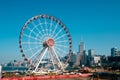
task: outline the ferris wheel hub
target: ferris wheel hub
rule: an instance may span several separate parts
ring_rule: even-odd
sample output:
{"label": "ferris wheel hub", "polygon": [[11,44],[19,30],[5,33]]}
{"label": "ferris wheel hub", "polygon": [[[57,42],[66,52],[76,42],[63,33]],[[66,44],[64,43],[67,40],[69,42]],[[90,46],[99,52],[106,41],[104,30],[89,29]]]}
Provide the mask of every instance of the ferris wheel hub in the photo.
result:
{"label": "ferris wheel hub", "polygon": [[49,39],[44,41],[43,43],[43,47],[50,47],[54,46],[55,42],[53,38],[49,38]]}
{"label": "ferris wheel hub", "polygon": [[50,46],[54,46],[55,42],[54,39],[50,38],[47,40],[47,45]]}

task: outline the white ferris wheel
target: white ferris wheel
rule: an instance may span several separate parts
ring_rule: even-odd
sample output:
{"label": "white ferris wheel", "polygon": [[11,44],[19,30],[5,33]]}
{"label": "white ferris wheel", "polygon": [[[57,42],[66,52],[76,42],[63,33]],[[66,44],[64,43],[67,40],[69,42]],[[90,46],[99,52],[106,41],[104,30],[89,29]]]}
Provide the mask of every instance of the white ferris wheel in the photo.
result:
{"label": "white ferris wheel", "polygon": [[68,62],[70,58],[72,50],[72,40],[69,32],[65,25],[59,20],[56,18],[55,17],[44,14],[40,14],[42,15],[35,16],[30,19],[26,22],[22,28],[20,33],[19,42],[20,50],[22,54],[22,56],[26,62],[27,62],[29,66],[29,70],[31,70],[33,72],[46,72],[50,70],[57,71],[64,71],[68,64]]}

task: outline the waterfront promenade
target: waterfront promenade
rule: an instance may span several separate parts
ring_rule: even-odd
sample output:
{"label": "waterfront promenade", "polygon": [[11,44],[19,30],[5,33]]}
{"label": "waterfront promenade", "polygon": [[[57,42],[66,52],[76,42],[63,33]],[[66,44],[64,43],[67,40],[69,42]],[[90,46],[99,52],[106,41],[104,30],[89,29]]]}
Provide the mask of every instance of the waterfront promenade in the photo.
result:
{"label": "waterfront promenade", "polygon": [[77,80],[86,80],[90,79],[90,75],[92,74],[76,74],[72,75],[62,75],[48,76],[29,76],[18,78],[12,77],[14,78],[1,78],[0,80],[74,80],[72,79]]}

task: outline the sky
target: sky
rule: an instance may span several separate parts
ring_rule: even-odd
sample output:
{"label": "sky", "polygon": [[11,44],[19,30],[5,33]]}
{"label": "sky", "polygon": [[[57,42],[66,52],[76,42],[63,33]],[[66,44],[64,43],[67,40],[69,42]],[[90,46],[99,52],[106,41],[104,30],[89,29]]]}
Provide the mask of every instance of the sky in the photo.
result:
{"label": "sky", "polygon": [[34,16],[41,14],[46,14],[54,16],[60,19],[67,27],[72,37],[73,45],[73,52],[78,52],[78,47],[82,37],[82,41],[84,41],[86,50],[93,49],[95,50],[95,54],[108,55],[110,55],[110,49],[113,47],[117,47],[120,51],[120,36],[119,38],[120,32],[120,0],[0,0],[0,63],[3,63],[11,61],[15,59],[18,60],[22,60],[22,59],[19,47],[19,40],[20,30],[27,20]]}

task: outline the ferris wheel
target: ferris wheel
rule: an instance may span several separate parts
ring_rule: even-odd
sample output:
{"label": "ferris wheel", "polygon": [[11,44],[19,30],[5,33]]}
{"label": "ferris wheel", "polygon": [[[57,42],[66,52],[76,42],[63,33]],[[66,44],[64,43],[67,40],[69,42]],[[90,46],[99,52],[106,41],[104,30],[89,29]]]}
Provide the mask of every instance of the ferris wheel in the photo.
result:
{"label": "ferris wheel", "polygon": [[69,32],[65,25],[59,20],[56,18],[55,17],[44,14],[40,14],[42,15],[35,16],[30,19],[26,22],[22,28],[20,33],[19,42],[20,50],[22,54],[22,56],[26,62],[27,62],[29,66],[29,70],[32,70],[34,72],[46,72],[50,70],[56,71],[61,70],[59,71],[64,71],[67,66],[69,60],[71,55],[72,49],[72,40]]}

